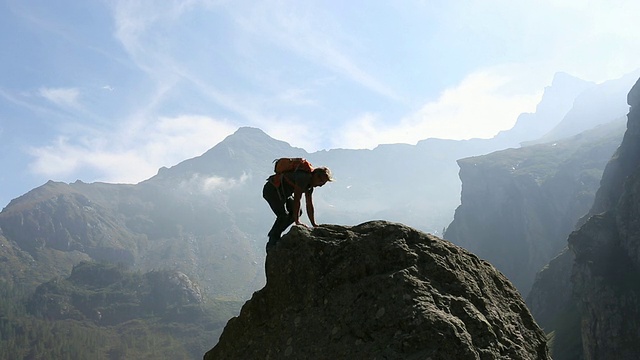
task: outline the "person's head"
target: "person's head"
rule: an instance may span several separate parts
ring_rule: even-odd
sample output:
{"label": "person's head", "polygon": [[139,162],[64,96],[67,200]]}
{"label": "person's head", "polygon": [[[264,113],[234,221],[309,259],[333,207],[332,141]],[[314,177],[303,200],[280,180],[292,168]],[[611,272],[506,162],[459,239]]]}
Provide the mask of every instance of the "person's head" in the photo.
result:
{"label": "person's head", "polygon": [[313,170],[312,175],[312,186],[317,187],[322,186],[327,182],[333,181],[332,175],[330,170],[326,167],[318,167]]}

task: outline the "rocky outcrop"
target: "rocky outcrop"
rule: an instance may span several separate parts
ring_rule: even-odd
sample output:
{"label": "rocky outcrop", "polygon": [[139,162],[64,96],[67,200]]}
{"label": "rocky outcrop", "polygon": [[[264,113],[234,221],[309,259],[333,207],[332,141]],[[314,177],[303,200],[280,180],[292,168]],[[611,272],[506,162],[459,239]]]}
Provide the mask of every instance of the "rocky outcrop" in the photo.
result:
{"label": "rocky outcrop", "polygon": [[572,277],[575,297],[578,303],[582,320],[581,332],[585,359],[640,359],[640,344],[637,340],[640,335],[640,263],[640,181],[640,79],[629,93],[628,102],[631,107],[628,116],[627,130],[622,143],[607,166],[591,213],[593,214],[583,226],[569,237],[570,249],[576,254]]}
{"label": "rocky outcrop", "polygon": [[506,278],[491,265],[463,249],[448,242],[400,224],[380,221],[374,221],[355,226],[328,225],[312,229],[293,227],[267,256],[266,268],[267,284],[244,305],[239,315],[229,321],[217,345],[205,355],[204,359],[231,359],[330,358],[439,359],[548,359],[545,336],[533,319],[517,291]]}
{"label": "rocky outcrop", "polygon": [[462,183],[461,205],[457,208],[453,221],[446,230],[445,238],[489,261],[507,276],[525,297],[531,288],[537,272],[566,246],[566,240],[577,222],[591,207],[604,168],[621,140],[625,122],[621,119],[595,129],[561,141],[505,150],[482,156],[467,158],[458,161]]}

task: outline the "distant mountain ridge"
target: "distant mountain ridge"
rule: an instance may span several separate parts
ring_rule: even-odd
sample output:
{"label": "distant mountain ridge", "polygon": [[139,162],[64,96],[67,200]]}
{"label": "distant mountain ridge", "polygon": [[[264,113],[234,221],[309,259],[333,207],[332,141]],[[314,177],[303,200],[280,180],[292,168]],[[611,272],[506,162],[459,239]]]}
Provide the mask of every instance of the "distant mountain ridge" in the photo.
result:
{"label": "distant mountain ridge", "polygon": [[[10,284],[24,284],[30,291],[56,277],[67,278],[74,267],[84,262],[103,262],[125,266],[144,273],[160,270],[174,271],[184,274],[201,289],[204,298],[243,301],[265,284],[264,272],[266,232],[273,220],[273,215],[261,197],[261,189],[266,177],[273,172],[272,160],[284,156],[307,157],[314,165],[331,167],[337,181],[315,191],[316,217],[319,223],[347,226],[377,219],[403,223],[416,229],[437,234],[453,220],[454,209],[459,205],[461,188],[456,160],[490,153],[508,146],[518,147],[519,143],[528,139],[520,134],[505,132],[493,139],[450,140],[426,139],[414,145],[400,144],[381,145],[372,150],[354,150],[336,149],[311,153],[270,137],[260,129],[243,127],[200,156],[160,170],[157,175],[136,185],[74,182],[69,184],[51,181],[11,201],[0,214],[0,287]],[[561,76],[553,85],[578,93],[581,86],[591,86]],[[549,117],[563,119],[567,108],[549,106]],[[545,107],[554,103],[550,88]]]}
{"label": "distant mountain ridge", "polygon": [[[0,214],[0,229],[10,245],[13,259],[30,259],[27,266],[18,267],[49,276],[68,274],[73,265],[89,259],[128,263],[144,271],[163,266],[182,271],[201,283],[205,292],[234,297],[244,298],[265,281],[259,264],[263,262],[265,232],[273,218],[260,193],[264,180],[272,171],[272,159],[283,156],[307,157],[314,165],[326,165],[332,169],[337,181],[317,191],[316,201],[318,222],[349,225],[377,218],[401,222],[419,229],[437,234],[453,220],[453,211],[460,201],[460,184],[456,159],[488,153],[523,140],[518,134],[510,138],[507,131],[494,139],[475,139],[462,141],[427,139],[415,145],[398,144],[382,145],[372,150],[349,150],[337,149],[312,153],[272,138],[259,129],[242,128],[200,156],[160,170],[157,175],[136,185],[88,184],[78,181],[72,184],[50,182],[12,201]],[[592,86],[565,75],[557,75],[543,102],[553,104],[551,93],[579,93],[581,88]],[[9,267],[1,278],[23,277],[26,272]],[[560,119],[563,108],[553,116]],[[239,278],[244,285],[238,290]]]}
{"label": "distant mountain ridge", "polygon": [[[560,72],[555,75],[550,86],[545,87],[542,98],[534,113],[524,113],[520,115],[512,128],[508,130],[498,133],[495,137],[496,139],[509,138],[515,138],[518,144],[536,140],[548,133],[562,122],[564,118],[574,105],[576,98],[589,89],[597,87],[595,83],[582,80],[565,73]],[[574,134],[580,131],[574,131],[570,134]]]}
{"label": "distant mountain ridge", "polygon": [[606,81],[596,86],[592,86],[586,89],[576,97],[573,105],[562,121],[558,123],[555,127],[536,142],[548,142],[564,138],[590,129],[609,122],[615,119],[626,116],[629,109],[626,99],[626,95],[640,76],[640,69],[617,79]]}

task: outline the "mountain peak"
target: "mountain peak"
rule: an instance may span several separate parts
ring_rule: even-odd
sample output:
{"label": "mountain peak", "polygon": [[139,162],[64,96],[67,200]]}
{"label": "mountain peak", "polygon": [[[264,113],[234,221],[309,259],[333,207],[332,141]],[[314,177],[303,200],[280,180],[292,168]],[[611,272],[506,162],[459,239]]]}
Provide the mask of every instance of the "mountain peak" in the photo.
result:
{"label": "mountain peak", "polygon": [[179,182],[199,176],[213,175],[227,177],[238,177],[251,169],[258,169],[267,174],[273,159],[284,156],[297,157],[303,157],[308,154],[303,149],[291,147],[288,143],[274,139],[260,129],[252,127],[241,127],[201,155],[184,161],[170,168],[161,168],[157,175],[147,181],[151,182],[168,181]]}
{"label": "mountain peak", "polygon": [[581,79],[564,72],[558,72],[554,74],[551,86],[558,87],[573,87],[575,86],[583,88],[588,85],[595,85],[595,83]]}
{"label": "mountain peak", "polygon": [[266,268],[267,284],[244,305],[239,316],[229,321],[217,345],[205,355],[205,359],[281,358],[286,355],[295,358],[384,358],[388,359],[427,358],[435,359],[522,358],[548,359],[545,335],[536,324],[518,293],[505,277],[489,264],[463,249],[443,240],[400,224],[381,221],[373,221],[354,226],[326,225],[311,229],[294,226],[267,255]]}
{"label": "mountain peak", "polygon": [[[214,149],[221,147],[247,147],[268,146],[274,143],[283,148],[291,148],[289,144],[283,141],[274,139],[262,130],[254,127],[240,127],[232,134],[228,136],[221,142],[213,148],[208,151],[215,151]],[[295,149],[304,151],[305,150],[294,148]]]}
{"label": "mountain peak", "polygon": [[227,147],[252,146],[275,140],[260,129],[253,127],[240,127],[232,134],[228,136],[205,153],[204,156],[208,153],[216,151],[216,148]]}
{"label": "mountain peak", "polygon": [[254,127],[244,126],[246,127],[240,127],[233,133],[236,135],[267,135],[265,132],[258,128]]}
{"label": "mountain peak", "polygon": [[274,140],[262,130],[258,128],[252,127],[240,127],[232,134],[228,136],[224,139],[217,145],[226,144],[230,142],[245,141],[261,141]]}

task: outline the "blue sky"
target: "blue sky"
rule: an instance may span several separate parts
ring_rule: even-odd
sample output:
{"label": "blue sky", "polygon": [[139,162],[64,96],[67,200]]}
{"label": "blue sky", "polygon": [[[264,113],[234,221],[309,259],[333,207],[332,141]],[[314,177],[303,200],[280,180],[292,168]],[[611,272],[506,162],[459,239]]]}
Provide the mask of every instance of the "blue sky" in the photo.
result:
{"label": "blue sky", "polygon": [[60,181],[136,183],[154,175],[158,169],[201,154],[241,126],[259,127],[270,135],[310,151],[334,148],[372,148],[381,143],[411,143],[431,137],[457,139],[489,137],[512,126],[520,113],[532,111],[555,73],[562,71],[585,80],[600,82],[637,70],[640,57],[639,1],[484,0],[478,1],[215,1],[211,0],[157,1],[0,0],[0,167],[0,206],[50,179]]}

